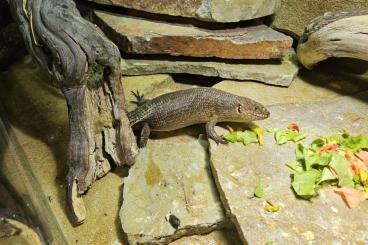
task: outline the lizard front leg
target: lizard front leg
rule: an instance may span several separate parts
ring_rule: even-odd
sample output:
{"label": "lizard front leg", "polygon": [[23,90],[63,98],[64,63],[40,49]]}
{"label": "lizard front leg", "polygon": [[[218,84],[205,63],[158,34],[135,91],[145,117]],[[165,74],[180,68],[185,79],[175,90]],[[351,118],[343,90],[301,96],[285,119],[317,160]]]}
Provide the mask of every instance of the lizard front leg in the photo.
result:
{"label": "lizard front leg", "polygon": [[213,140],[218,144],[228,144],[228,142],[226,141],[220,136],[216,133],[214,128],[217,122],[217,116],[215,116],[210,119],[210,120],[206,125],[206,132],[208,139],[212,139]]}
{"label": "lizard front leg", "polygon": [[148,101],[145,97],[144,99],[144,94],[140,94],[138,90],[136,91],[131,91],[131,92],[134,96],[136,100],[137,101],[129,101],[132,103],[138,105],[136,106],[140,106],[148,102],[149,100]]}
{"label": "lizard front leg", "polygon": [[145,122],[142,128],[141,133],[139,145],[140,148],[144,148],[147,144],[149,138],[150,132],[150,128],[148,123],[146,122]]}

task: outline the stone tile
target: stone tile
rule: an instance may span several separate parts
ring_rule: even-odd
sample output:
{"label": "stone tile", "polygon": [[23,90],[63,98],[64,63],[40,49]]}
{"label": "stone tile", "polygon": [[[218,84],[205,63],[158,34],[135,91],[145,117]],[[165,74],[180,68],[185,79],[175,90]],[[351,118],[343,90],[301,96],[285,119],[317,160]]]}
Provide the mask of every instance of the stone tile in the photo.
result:
{"label": "stone tile", "polygon": [[95,11],[95,21],[112,41],[117,44],[122,51],[127,53],[144,54],[164,54],[200,57],[216,57],[234,59],[260,59],[281,58],[287,55],[292,43],[291,38],[264,25],[260,25],[241,28],[221,30],[210,30],[198,28],[191,25],[170,23],[159,21],[153,21],[136,17],[132,17],[99,11]]}
{"label": "stone tile", "polygon": [[[368,239],[368,215],[366,211],[368,207],[368,202],[364,202],[357,209],[349,209],[338,195],[334,193],[332,188],[322,188],[319,192],[319,196],[307,201],[296,198],[291,188],[290,169],[284,165],[296,159],[294,153],[296,146],[295,142],[280,146],[276,145],[272,133],[267,133],[264,146],[253,144],[245,147],[241,144],[217,145],[211,140],[210,144],[211,166],[225,208],[234,222],[244,243],[255,244],[264,244],[271,241],[275,244],[364,244]],[[353,97],[343,97],[312,103],[283,105],[270,107],[271,117],[267,120],[256,123],[265,128],[286,128],[288,123],[295,122],[299,124],[302,131],[308,133],[308,138],[302,143],[309,144],[317,135],[326,135],[334,133],[341,129],[345,129],[354,134],[360,133],[368,135],[368,105],[368,91]],[[280,212],[270,213],[264,210],[264,200],[270,200],[281,207]],[[254,189],[259,182],[263,184],[265,192],[265,198],[252,198]],[[218,133],[226,133],[223,128],[217,127]]]}
{"label": "stone tile", "polygon": [[205,235],[197,235],[185,237],[179,239],[169,244],[172,245],[225,245],[236,245],[241,244],[241,242],[236,231],[237,230],[217,230]]}
{"label": "stone tile", "polygon": [[269,84],[283,86],[289,86],[298,72],[299,68],[297,58],[295,52],[291,49],[288,56],[284,57],[281,61],[243,61],[239,62],[235,61],[211,61],[201,60],[203,61],[178,58],[172,59],[153,59],[149,60],[135,59],[124,59],[121,63],[122,74],[129,75],[162,74],[163,73],[176,73],[181,74],[183,73],[223,78],[241,80],[251,80],[263,82]]}
{"label": "stone tile", "polygon": [[229,2],[225,0],[194,0],[180,1],[164,0],[166,1],[158,0],[90,0],[98,3],[118,6],[154,13],[186,17],[195,18],[201,20],[215,22],[236,22],[244,20],[254,19],[273,14],[280,6],[280,0],[237,0]]}
{"label": "stone tile", "polygon": [[265,105],[271,105],[293,103],[300,103],[318,101],[335,98],[343,95],[352,94],[368,89],[368,83],[362,80],[353,78],[349,79],[338,74],[333,73],[332,69],[324,71],[318,68],[312,71],[301,70],[299,74],[288,88],[273,86],[269,86],[251,81],[245,82],[233,81],[227,80],[216,84],[212,87],[219,89],[235,94],[251,98]]}
{"label": "stone tile", "polygon": [[[225,221],[225,215],[212,178],[209,166],[208,143],[205,139],[193,140],[182,142],[170,139],[166,140],[161,140],[150,141],[147,147],[141,150],[136,162],[129,171],[129,176],[124,179],[123,202],[120,213],[120,217],[123,229],[128,239],[131,244],[142,243],[166,243],[186,235],[207,233],[223,225]],[[164,218],[171,214],[175,215],[180,221],[180,225],[177,230]]]}
{"label": "stone tile", "polygon": [[315,18],[322,15],[328,11],[332,12],[337,11],[349,11],[363,9],[368,9],[368,1],[364,0],[356,0],[352,1],[348,0],[335,0],[331,1],[321,0],[310,0],[306,1],[294,0],[282,0],[281,4],[282,8],[279,8],[274,17],[274,20],[272,24],[272,27],[286,31],[291,33],[296,36],[300,36],[303,32],[305,27]]}

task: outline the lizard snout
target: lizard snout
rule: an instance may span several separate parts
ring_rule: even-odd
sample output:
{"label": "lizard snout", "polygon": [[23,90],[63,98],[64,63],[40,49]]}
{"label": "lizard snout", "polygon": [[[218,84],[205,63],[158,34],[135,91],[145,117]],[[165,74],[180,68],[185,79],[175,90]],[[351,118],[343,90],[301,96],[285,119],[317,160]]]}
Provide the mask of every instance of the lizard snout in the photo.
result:
{"label": "lizard snout", "polygon": [[259,120],[268,118],[270,115],[270,113],[266,107],[261,104],[257,103],[254,107],[253,110],[254,114],[258,117]]}

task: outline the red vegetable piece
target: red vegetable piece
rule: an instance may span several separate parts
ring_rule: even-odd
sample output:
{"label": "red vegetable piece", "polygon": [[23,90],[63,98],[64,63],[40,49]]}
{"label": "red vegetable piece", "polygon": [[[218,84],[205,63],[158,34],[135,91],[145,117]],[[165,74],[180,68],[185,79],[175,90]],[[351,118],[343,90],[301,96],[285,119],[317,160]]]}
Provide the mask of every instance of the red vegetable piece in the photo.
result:
{"label": "red vegetable piece", "polygon": [[339,145],[335,142],[329,142],[331,143],[327,143],[320,148],[319,150],[319,154],[322,154],[329,151],[332,152],[337,152],[339,149]]}
{"label": "red vegetable piece", "polygon": [[368,198],[366,193],[355,189],[354,188],[345,186],[346,187],[339,188],[335,190],[336,193],[340,195],[345,202],[349,208],[354,208],[358,206],[359,206],[360,203],[364,201]]}
{"label": "red vegetable piece", "polygon": [[360,170],[363,168],[365,169],[364,163],[349,150],[347,150],[345,154],[345,158],[349,161],[350,165],[351,168],[354,174],[355,175],[359,174]]}
{"label": "red vegetable piece", "polygon": [[356,153],[356,156],[362,161],[363,161],[367,168],[368,166],[368,152],[366,151],[358,151],[360,152]]}
{"label": "red vegetable piece", "polygon": [[299,125],[295,123],[291,123],[286,127],[290,130],[299,132],[300,130],[299,126],[297,126]]}

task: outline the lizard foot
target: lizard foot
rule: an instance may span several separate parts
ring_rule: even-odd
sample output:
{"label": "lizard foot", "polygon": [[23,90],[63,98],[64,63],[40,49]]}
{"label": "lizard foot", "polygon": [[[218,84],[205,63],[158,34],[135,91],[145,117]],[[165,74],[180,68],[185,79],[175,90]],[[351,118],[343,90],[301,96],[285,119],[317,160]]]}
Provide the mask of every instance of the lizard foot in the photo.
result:
{"label": "lizard foot", "polygon": [[148,101],[144,98],[144,94],[140,94],[138,90],[136,91],[131,91],[131,92],[134,96],[136,99],[136,101],[129,101],[132,103],[137,104],[135,105],[140,106],[147,102]]}
{"label": "lizard foot", "polygon": [[218,144],[225,144],[225,145],[229,143],[228,141],[224,140],[222,136],[219,136],[218,135],[209,137],[210,138],[216,142]]}

